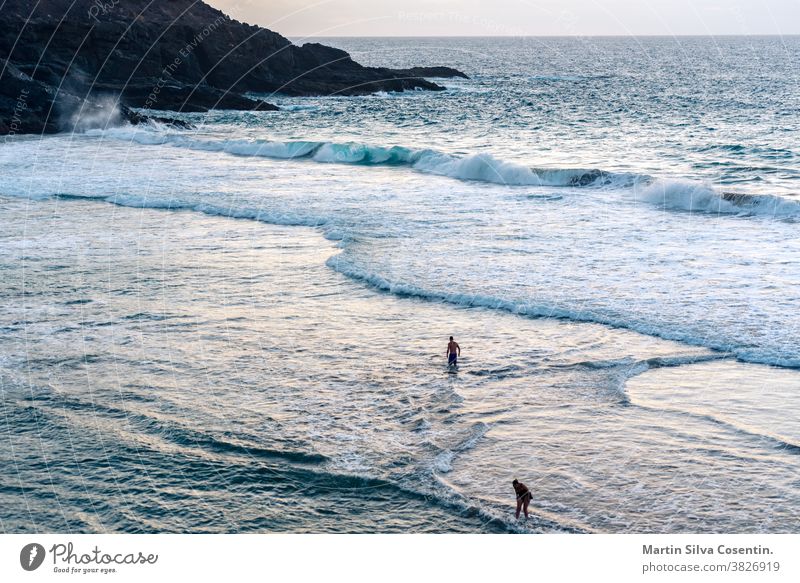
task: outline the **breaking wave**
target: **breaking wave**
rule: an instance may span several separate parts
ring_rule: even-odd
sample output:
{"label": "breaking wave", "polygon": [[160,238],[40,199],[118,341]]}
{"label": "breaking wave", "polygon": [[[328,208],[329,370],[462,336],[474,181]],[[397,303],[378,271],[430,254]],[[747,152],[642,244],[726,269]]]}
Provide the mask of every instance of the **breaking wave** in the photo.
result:
{"label": "breaking wave", "polygon": [[800,216],[800,202],[776,196],[726,192],[722,192],[705,183],[682,180],[657,180],[636,190],[637,199],[671,210],[677,210],[693,212],[769,216],[780,218],[786,218]]}
{"label": "breaking wave", "polygon": [[405,167],[421,173],[442,176],[464,181],[474,181],[511,186],[586,187],[610,187],[632,189],[635,199],[670,210],[738,215],[753,215],[786,218],[800,216],[800,202],[782,197],[720,191],[707,183],[688,180],[657,179],[645,174],[615,172],[594,168],[555,168],[531,167],[521,163],[502,160],[485,153],[458,155],[427,149],[417,149],[400,146],[383,146],[352,142],[306,141],[302,140],[282,141],[242,139],[227,140],[199,139],[183,132],[123,127],[103,130],[89,130],[86,135],[133,142],[145,145],[166,145],[193,150],[287,160],[311,160],[319,163],[373,166]]}
{"label": "breaking wave", "polygon": [[572,168],[535,168],[520,163],[501,160],[489,154],[482,153],[460,156],[429,149],[417,149],[400,146],[382,146],[353,142],[242,140],[206,140],[196,139],[183,133],[155,131],[135,128],[114,128],[106,130],[90,130],[88,135],[134,142],[145,145],[167,145],[195,150],[219,152],[235,155],[285,159],[308,159],[316,162],[370,166],[390,166],[407,167],[415,171],[467,181],[475,181],[514,186],[586,187],[591,186],[632,186],[642,181],[648,181],[650,177],[629,173],[619,173],[596,169]]}

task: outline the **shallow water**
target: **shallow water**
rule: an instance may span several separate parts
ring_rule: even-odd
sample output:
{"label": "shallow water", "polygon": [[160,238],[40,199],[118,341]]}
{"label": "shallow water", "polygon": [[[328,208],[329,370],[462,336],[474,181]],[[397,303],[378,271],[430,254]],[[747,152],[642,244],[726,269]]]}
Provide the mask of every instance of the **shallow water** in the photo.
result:
{"label": "shallow water", "polygon": [[[197,131],[115,128],[51,137],[17,137],[0,142],[0,303],[0,379],[3,399],[0,498],[4,531],[552,532],[796,532],[800,493],[796,422],[800,406],[797,240],[797,39],[511,39],[383,40],[331,39],[358,58],[396,65],[449,63],[464,69],[473,79],[445,82],[448,92],[344,98],[270,98],[285,108],[281,112],[192,114]],[[535,491],[530,522],[514,522],[510,482],[516,476]],[[465,350],[458,375],[444,371],[444,345],[452,333]]]}
{"label": "shallow water", "polygon": [[[311,229],[78,201],[37,202],[3,199],[2,213],[12,228],[3,235],[3,308],[3,403],[5,426],[3,493],[6,531],[387,531],[780,531],[791,530],[796,521],[798,452],[769,437],[768,426],[742,431],[681,412],[677,398],[660,407],[639,394],[661,391],[672,382],[647,377],[692,367],[682,364],[720,358],[718,354],[600,325],[527,319],[483,308],[466,308],[390,295],[355,284],[324,264],[338,251]],[[509,513],[509,481],[518,475],[536,492],[530,522],[516,524]],[[439,344],[451,330],[457,330],[465,353],[458,374],[446,374]],[[726,366],[730,374],[756,372],[772,383],[771,368],[725,360],[692,366]],[[705,401],[724,398],[727,384],[705,383]],[[777,398],[796,389],[791,384],[776,388]],[[641,372],[630,395],[625,380]],[[768,406],[762,412],[765,425],[775,412]],[[781,501],[767,508],[757,502],[765,498]]]}

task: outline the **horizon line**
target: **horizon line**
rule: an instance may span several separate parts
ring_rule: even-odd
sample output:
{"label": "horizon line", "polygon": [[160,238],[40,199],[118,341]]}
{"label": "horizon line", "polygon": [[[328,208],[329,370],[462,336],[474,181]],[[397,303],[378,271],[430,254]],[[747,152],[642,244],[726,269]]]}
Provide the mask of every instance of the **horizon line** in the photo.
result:
{"label": "horizon line", "polygon": [[724,33],[716,34],[712,33],[674,34],[543,34],[503,35],[499,34],[473,35],[452,35],[448,34],[434,35],[429,34],[421,35],[320,35],[316,34],[310,35],[278,33],[290,38],[412,38],[697,38],[720,37],[769,37],[780,38],[800,36],[800,32],[794,33]]}

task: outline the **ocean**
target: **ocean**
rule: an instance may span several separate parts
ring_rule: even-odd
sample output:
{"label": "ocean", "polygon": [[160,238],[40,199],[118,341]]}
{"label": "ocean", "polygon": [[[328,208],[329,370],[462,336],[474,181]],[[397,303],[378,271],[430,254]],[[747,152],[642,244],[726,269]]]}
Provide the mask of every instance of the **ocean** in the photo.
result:
{"label": "ocean", "polygon": [[[263,96],[281,111],[179,114],[197,129],[179,130],[160,126],[92,127],[54,136],[14,136],[0,141],[0,461],[0,528],[5,532],[629,532],[641,533],[800,532],[800,265],[800,76],[800,37],[340,38],[314,39],[347,50],[362,64],[380,66],[449,65],[471,78],[437,80],[447,91],[324,97]],[[514,520],[514,477],[533,491],[530,520]],[[464,351],[456,374],[446,370],[445,347],[452,334]]]}

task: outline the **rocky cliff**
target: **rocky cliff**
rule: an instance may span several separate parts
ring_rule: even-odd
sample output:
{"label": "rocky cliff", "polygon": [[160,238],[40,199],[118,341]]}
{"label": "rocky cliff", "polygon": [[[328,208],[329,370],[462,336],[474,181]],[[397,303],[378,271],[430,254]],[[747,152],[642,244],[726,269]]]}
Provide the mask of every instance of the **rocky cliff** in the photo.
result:
{"label": "rocky cliff", "polygon": [[276,109],[265,101],[249,98],[245,93],[304,95],[359,95],[377,91],[442,90],[424,76],[446,77],[465,76],[456,70],[444,67],[397,70],[361,66],[344,51],[314,43],[298,46],[273,31],[235,21],[218,10],[197,0],[39,0],[5,0],[0,8],[0,134],[55,132],[74,128],[75,118],[90,112],[126,117],[132,122],[143,117],[131,118],[128,108],[109,108],[109,102],[146,110],[205,111],[212,109]]}

